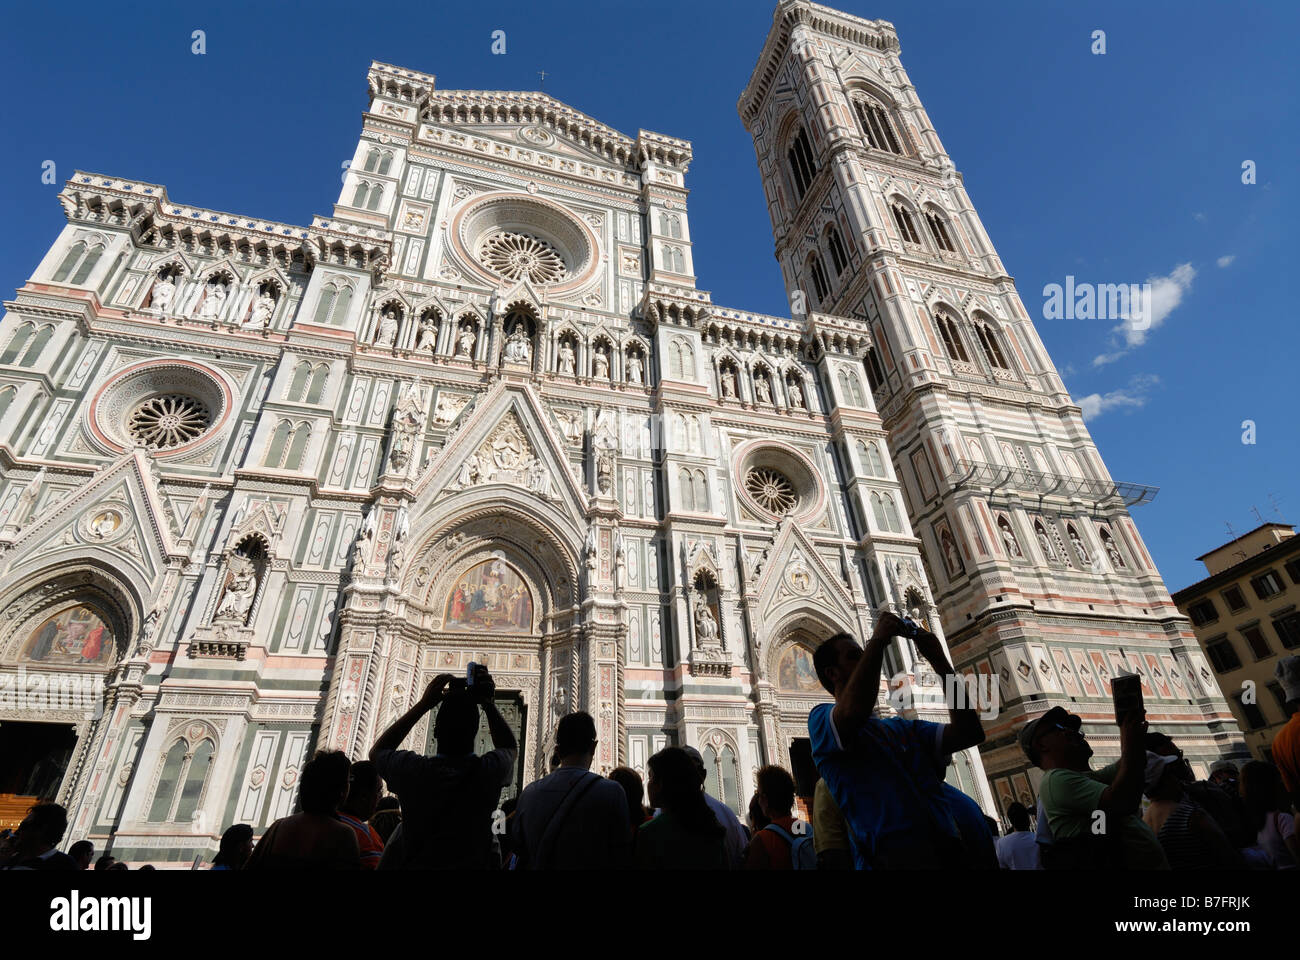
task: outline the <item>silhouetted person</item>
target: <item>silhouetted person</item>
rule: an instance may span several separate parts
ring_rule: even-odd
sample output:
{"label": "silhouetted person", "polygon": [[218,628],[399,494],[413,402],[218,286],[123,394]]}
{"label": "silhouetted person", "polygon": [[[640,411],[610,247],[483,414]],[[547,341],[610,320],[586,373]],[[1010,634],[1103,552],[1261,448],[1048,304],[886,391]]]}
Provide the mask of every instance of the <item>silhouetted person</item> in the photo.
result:
{"label": "silhouetted person", "polygon": [[77,862],[69,855],[57,850],[57,846],[67,828],[67,816],[65,808],[59,804],[46,802],[33,805],[0,852],[0,868],[12,870],[73,871],[79,870]]}
{"label": "silhouetted person", "polygon": [[88,870],[93,862],[94,858],[94,845],[88,840],[81,840],[76,842],[69,848],[68,853],[77,864],[79,870]]}
{"label": "silhouetted person", "polygon": [[1180,754],[1160,754],[1148,750],[1144,784],[1144,791],[1150,802],[1143,814],[1143,821],[1155,833],[1172,870],[1205,870],[1219,868],[1239,868],[1242,864],[1241,858],[1215,820],[1187,796],[1182,771],[1183,762]]}
{"label": "silhouetted person", "polygon": [[[726,803],[703,790],[704,799],[726,832],[725,840],[730,869],[738,869],[743,865],[745,853],[750,838],[735,812]],[[693,762],[702,788],[707,780],[707,773],[702,756],[696,748],[688,746],[682,748]],[[655,806],[652,800],[651,805]]]}
{"label": "silhouetted person", "polygon": [[510,832],[511,845],[517,857],[517,869],[614,869],[626,867],[630,858],[630,830],[627,795],[621,785],[590,771],[597,745],[595,721],[586,712],[575,712],[560,718],[556,733],[556,750],[561,764],[553,773],[527,786],[519,797]]}
{"label": "silhouetted person", "polygon": [[243,870],[254,848],[254,830],[250,824],[236,824],[227,828],[221,838],[218,852],[213,861],[212,870],[234,871]]}
{"label": "silhouetted person", "polygon": [[1241,772],[1241,790],[1248,826],[1254,833],[1254,843],[1243,852],[1249,865],[1257,869],[1295,869],[1300,862],[1300,841],[1296,836],[1294,818],[1287,809],[1288,803],[1278,770],[1274,765],[1259,761],[1252,761],[1244,765]]}
{"label": "silhouetted person", "polygon": [[730,869],[731,863],[725,842],[726,832],[709,805],[694,761],[683,748],[671,747],[654,754],[648,761],[649,775],[648,791],[650,804],[660,811],[658,816],[642,825],[636,833],[635,865],[642,869]]}
{"label": "silhouetted person", "polygon": [[[500,869],[500,856],[493,834],[493,821],[502,788],[513,780],[517,755],[516,738],[493,702],[495,685],[486,667],[478,667],[472,687],[466,687],[463,680],[449,692],[444,692],[453,679],[449,673],[434,677],[418,704],[386,729],[371,749],[369,756],[392,791],[400,797],[403,813],[402,825],[389,839],[381,865],[381,869]],[[433,728],[438,752],[433,758],[398,748],[426,712],[439,707]],[[494,749],[478,757],[473,749],[482,707]]]}
{"label": "silhouetted person", "polygon": [[644,804],[645,792],[642,777],[636,770],[629,767],[619,766],[610,772],[609,779],[619,784],[625,792],[627,803],[630,832],[629,836],[634,839],[638,828],[652,816]]}
{"label": "silhouetted person", "polygon": [[[1032,763],[1046,772],[1039,786],[1042,815],[1048,821],[1052,842],[1042,852],[1046,869],[1168,869],[1168,861],[1153,831],[1138,816],[1146,766],[1145,734],[1147,725],[1142,711],[1128,711],[1120,728],[1121,760],[1097,771],[1089,769],[1093,750],[1080,730],[1083,719],[1057,706],[1025,725],[1019,733],[1020,746]],[[1105,814],[1105,829],[1097,831],[1097,812]]]}
{"label": "silhouetted person", "polygon": [[371,761],[357,761],[350,766],[348,797],[339,810],[339,818],[355,831],[360,851],[362,868],[372,870],[377,867],[384,848],[383,840],[368,821],[377,808],[382,785],[379,773]]}
{"label": "silhouetted person", "polygon": [[1039,847],[1034,833],[1031,828],[1029,810],[1019,802],[1012,802],[1007,809],[1007,815],[1013,831],[995,841],[999,868],[1013,870],[1042,870]]}
{"label": "silhouetted person", "polygon": [[389,841],[393,833],[401,822],[402,816],[400,802],[396,796],[387,796],[379,799],[375,812],[368,821],[385,844]]}
{"label": "silhouetted person", "polygon": [[[1230,761],[1218,761],[1212,768],[1211,781],[1198,782],[1182,751],[1169,736],[1161,732],[1149,731],[1144,740],[1146,751],[1171,758],[1171,770],[1181,783],[1184,794],[1215,821],[1234,848],[1246,847],[1255,841],[1252,834],[1245,829],[1245,818],[1237,788],[1237,767]],[[1222,784],[1214,781],[1213,772],[1216,768],[1220,771]]]}
{"label": "silhouetted person", "polygon": [[854,855],[847,825],[824,779],[819,779],[815,785],[813,807],[814,842],[818,860],[818,870],[854,870]]}
{"label": "silhouetted person", "polygon": [[338,819],[338,809],[347,798],[350,764],[345,754],[339,751],[320,752],[302,768],[299,784],[299,802],[302,812],[275,821],[256,845],[245,866],[245,870],[357,870],[361,867],[359,848],[354,830]]}
{"label": "silhouetted person", "polygon": [[1283,788],[1292,804],[1300,811],[1300,656],[1291,655],[1280,659],[1275,668],[1274,676],[1283,691],[1286,710],[1290,712],[1290,719],[1276,734],[1270,745],[1270,754],[1279,774]]}
{"label": "silhouetted person", "polygon": [[[883,611],[864,650],[845,632],[831,637],[814,651],[814,667],[822,684],[836,701],[813,708],[808,721],[814,759],[849,829],[858,869],[937,869],[995,865],[995,857],[982,812],[973,800],[943,782],[951,754],[982,743],[985,734],[975,709],[950,707],[951,723],[941,724],[899,717],[874,717],[885,650],[891,638],[909,630],[899,616]],[[938,637],[921,628],[912,642],[929,662],[942,681],[955,674]]]}
{"label": "silhouetted person", "polygon": [[116,858],[107,854],[103,854],[95,861],[94,871],[108,871],[116,862]]}
{"label": "silhouetted person", "polygon": [[748,870],[767,870],[816,869],[817,861],[812,826],[794,817],[795,783],[790,773],[778,766],[768,764],[757,772],[757,797],[762,813],[769,822],[760,829],[756,829],[748,849],[744,866]]}
{"label": "silhouetted person", "polygon": [[752,844],[752,837],[767,826],[771,821],[764,811],[757,790],[752,797],[748,807],[748,827],[750,831]]}

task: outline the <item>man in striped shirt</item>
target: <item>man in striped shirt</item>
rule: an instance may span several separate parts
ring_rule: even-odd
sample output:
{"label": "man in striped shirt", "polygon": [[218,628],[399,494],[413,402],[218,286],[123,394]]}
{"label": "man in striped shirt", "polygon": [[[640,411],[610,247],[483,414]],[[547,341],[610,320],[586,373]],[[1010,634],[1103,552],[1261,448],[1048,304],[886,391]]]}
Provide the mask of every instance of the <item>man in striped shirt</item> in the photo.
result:
{"label": "man in striped shirt", "polygon": [[377,809],[381,787],[380,775],[374,764],[367,760],[354,762],[351,766],[349,777],[349,792],[346,800],[339,810],[338,818],[352,828],[356,834],[360,850],[362,869],[372,870],[376,868],[384,848],[384,843],[375,830],[367,822]]}

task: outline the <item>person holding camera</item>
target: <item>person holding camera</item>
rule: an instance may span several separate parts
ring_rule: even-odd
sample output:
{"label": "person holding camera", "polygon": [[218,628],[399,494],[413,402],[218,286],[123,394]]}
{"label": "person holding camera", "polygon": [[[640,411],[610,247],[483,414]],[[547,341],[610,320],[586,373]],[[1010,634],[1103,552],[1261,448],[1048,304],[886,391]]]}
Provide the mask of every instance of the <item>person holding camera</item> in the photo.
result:
{"label": "person holding camera", "polygon": [[[485,666],[472,664],[469,678],[459,680],[446,673],[435,676],[417,705],[392,724],[376,741],[368,755],[392,791],[400,797],[403,814],[402,826],[391,840],[380,869],[499,869],[500,861],[493,831],[493,817],[503,788],[513,780],[517,757],[517,739],[494,704],[495,684]],[[438,751],[432,758],[399,747],[426,712],[437,708],[433,731]],[[482,708],[494,749],[479,757],[472,752]]]}
{"label": "person holding camera", "polygon": [[942,680],[954,673],[938,637],[887,611],[881,615],[864,650],[847,632],[830,637],[813,652],[817,677],[836,702],[815,707],[808,718],[814,760],[847,827],[857,869],[927,869],[996,866],[992,843],[977,803],[944,782],[944,773],[952,754],[983,742],[984,729],[974,708],[951,705],[951,723],[941,724],[899,716],[884,718],[874,716],[886,644],[896,635],[909,636]]}

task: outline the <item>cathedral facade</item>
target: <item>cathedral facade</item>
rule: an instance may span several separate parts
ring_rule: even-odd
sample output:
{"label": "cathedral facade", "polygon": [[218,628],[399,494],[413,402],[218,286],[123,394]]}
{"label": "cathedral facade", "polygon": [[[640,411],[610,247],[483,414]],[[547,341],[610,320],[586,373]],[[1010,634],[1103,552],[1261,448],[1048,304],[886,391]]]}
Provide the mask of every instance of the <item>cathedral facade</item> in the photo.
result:
{"label": "cathedral facade", "polygon": [[[959,670],[989,680],[999,702],[987,752],[956,757],[949,779],[992,812],[1033,787],[1011,746],[1018,723],[1056,701],[1102,723],[1112,673],[1134,669],[1194,760],[1222,754],[1235,728],[1185,622],[1170,601],[1126,509],[905,76],[892,26],[784,0],[739,110],[754,139],[794,315],[780,318],[716,304],[696,283],[686,199],[690,143],[642,129],[633,139],[541,93],[437,90],[433,76],[374,62],[360,138],[333,211],[301,227],[175,203],[163,186],[78,171],[59,195],[68,225],[6,309],[0,337],[0,692],[39,687],[43,697],[0,696],[1,793],[54,796],[70,808],[69,838],[109,839],[118,859],[164,862],[209,855],[229,823],[264,826],[293,809],[298,773],[313,749],[338,748],[358,759],[435,675],[486,663],[522,748],[514,790],[545,772],[558,717],[583,708],[598,724],[597,768],[637,767],[663,745],[695,745],[705,757],[710,792],[742,811],[763,763],[785,764],[822,692],[810,652],[830,632],[868,633],[877,610],[911,613],[948,638]],[[887,708],[940,717],[933,677],[902,642],[890,652]],[[97,690],[93,709],[52,695],[79,683]],[[427,720],[408,745],[429,746]]]}

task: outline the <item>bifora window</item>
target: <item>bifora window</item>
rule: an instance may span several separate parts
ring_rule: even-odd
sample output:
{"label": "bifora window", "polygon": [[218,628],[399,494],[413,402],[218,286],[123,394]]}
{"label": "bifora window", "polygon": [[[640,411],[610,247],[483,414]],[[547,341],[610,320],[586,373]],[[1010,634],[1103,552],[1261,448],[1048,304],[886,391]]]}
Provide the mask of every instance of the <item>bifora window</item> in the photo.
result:
{"label": "bifora window", "polygon": [[774,514],[783,515],[792,511],[799,502],[792,482],[780,472],[768,467],[756,467],[749,470],[745,479],[745,489],[762,508]]}
{"label": "bifora window", "polygon": [[566,272],[564,261],[556,250],[548,243],[530,235],[512,232],[500,232],[490,236],[482,242],[479,253],[480,260],[487,268],[509,279],[517,280],[526,278],[535,283],[555,283],[564,279]]}
{"label": "bifora window", "polygon": [[128,430],[133,439],[151,448],[165,449],[182,445],[200,437],[212,424],[212,415],[206,406],[195,398],[181,394],[165,394],[148,398],[142,402],[131,412],[128,422]]}

